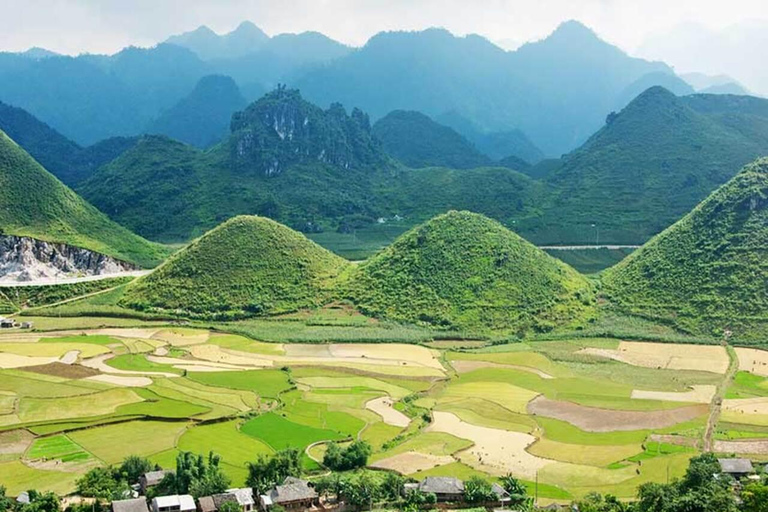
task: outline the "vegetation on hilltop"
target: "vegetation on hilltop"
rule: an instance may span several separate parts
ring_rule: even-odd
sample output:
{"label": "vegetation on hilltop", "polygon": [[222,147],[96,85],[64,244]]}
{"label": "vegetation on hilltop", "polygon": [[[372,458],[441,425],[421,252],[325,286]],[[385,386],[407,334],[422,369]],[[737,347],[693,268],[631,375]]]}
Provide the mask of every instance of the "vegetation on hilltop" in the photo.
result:
{"label": "vegetation on hilltop", "polygon": [[403,235],[391,245],[355,269],[345,286],[345,295],[352,299],[363,312],[390,319],[450,328],[524,332],[528,330],[547,331],[560,324],[583,321],[591,314],[593,294],[591,285],[573,269],[536,248],[495,221],[473,213],[453,211],[435,218]]}
{"label": "vegetation on hilltop", "polygon": [[4,133],[0,130],[0,204],[5,205],[0,212],[0,232],[11,235],[26,236],[46,241],[63,243],[87,249],[146,267],[157,265],[169,252],[162,247],[147,241],[115,223],[83,200],[42,167]]}
{"label": "vegetation on hilltop", "polygon": [[395,110],[373,124],[373,135],[382,142],[383,149],[391,156],[411,168],[419,168],[437,166],[461,169],[476,168],[490,164],[490,158],[482,154],[466,139],[451,128],[441,125],[422,113],[414,111]]}
{"label": "vegetation on hilltop", "polygon": [[336,278],[346,267],[348,263],[288,228],[266,218],[241,216],[231,219],[194,242],[176,254],[154,272],[130,284],[120,302],[126,306],[146,312],[167,312],[187,316],[219,319],[283,313],[320,305],[329,298]]}
{"label": "vegetation on hilltop", "polygon": [[631,313],[669,322],[686,331],[697,333],[721,333],[730,329],[736,338],[747,339],[765,335],[768,331],[768,222],[768,159],[761,159],[749,165],[682,219],[654,238],[619,264],[605,272],[603,283],[605,293],[617,307]]}

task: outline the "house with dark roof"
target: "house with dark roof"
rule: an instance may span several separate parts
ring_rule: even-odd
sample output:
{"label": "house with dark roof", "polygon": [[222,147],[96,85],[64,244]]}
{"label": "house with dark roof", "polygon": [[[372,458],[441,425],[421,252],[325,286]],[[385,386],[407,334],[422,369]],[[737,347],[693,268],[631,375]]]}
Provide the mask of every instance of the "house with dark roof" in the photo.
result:
{"label": "house with dark roof", "polygon": [[229,502],[235,503],[240,507],[243,512],[250,512],[254,510],[255,506],[255,502],[252,488],[237,488],[227,490],[226,492],[210,496],[202,497],[198,500],[198,512],[216,512],[221,509],[223,504]]}
{"label": "house with dark roof", "polygon": [[148,472],[143,475],[139,477],[139,481],[141,492],[145,494],[148,489],[157,485],[164,479],[166,475],[173,474],[173,471],[163,470],[154,471]]}
{"label": "house with dark roof", "polygon": [[311,484],[307,481],[292,477],[287,477],[281,485],[276,486],[267,493],[260,496],[260,505],[263,510],[268,510],[274,506],[280,506],[288,510],[301,510],[313,507],[319,505],[319,496]]}
{"label": "house with dark roof", "polygon": [[749,459],[739,458],[719,458],[718,461],[720,465],[722,473],[731,475],[735,478],[740,478],[748,475],[754,473],[754,467]]}
{"label": "house with dark roof", "polygon": [[427,477],[419,483],[418,490],[423,493],[430,493],[435,495],[438,502],[459,502],[464,500],[464,481],[451,477]]}
{"label": "house with dark roof", "polygon": [[146,499],[143,497],[133,499],[117,500],[112,501],[112,512],[149,512]]}
{"label": "house with dark roof", "polygon": [[212,496],[205,496],[198,499],[198,512],[217,512],[217,508]]}

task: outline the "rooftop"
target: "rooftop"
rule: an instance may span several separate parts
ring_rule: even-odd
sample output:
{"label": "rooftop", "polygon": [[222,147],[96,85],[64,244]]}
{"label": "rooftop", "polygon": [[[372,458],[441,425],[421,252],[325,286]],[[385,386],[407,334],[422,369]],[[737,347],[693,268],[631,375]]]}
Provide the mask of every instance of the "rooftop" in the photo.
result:
{"label": "rooftop", "polygon": [[146,499],[142,497],[140,498],[121,500],[116,500],[112,502],[112,508],[113,512],[149,512],[147,505]]}
{"label": "rooftop", "polygon": [[283,485],[278,485],[268,493],[268,497],[272,503],[276,504],[317,498],[317,493],[314,488],[310,487],[308,482],[294,477],[289,477],[284,480]]}
{"label": "rooftop", "polygon": [[427,477],[419,484],[419,490],[426,493],[445,494],[463,494],[464,490],[464,482],[458,479],[451,477]]}
{"label": "rooftop", "polygon": [[158,470],[145,473],[142,477],[145,481],[147,486],[151,486],[159,484],[167,474],[173,473],[173,471],[162,470]]}
{"label": "rooftop", "polygon": [[718,460],[721,468],[724,473],[733,474],[750,473],[754,472],[754,467],[749,459],[737,458],[723,458]]}
{"label": "rooftop", "polygon": [[170,496],[160,496],[153,499],[153,503],[156,508],[178,508],[183,511],[190,510],[196,510],[195,501],[191,495],[172,495]]}

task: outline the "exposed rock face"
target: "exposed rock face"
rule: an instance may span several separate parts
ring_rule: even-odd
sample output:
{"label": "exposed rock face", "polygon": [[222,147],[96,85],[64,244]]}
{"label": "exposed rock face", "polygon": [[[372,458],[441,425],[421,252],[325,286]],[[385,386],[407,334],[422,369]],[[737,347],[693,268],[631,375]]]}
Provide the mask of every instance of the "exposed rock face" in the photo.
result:
{"label": "exposed rock face", "polygon": [[41,279],[64,278],[117,273],[138,270],[137,266],[92,251],[63,244],[46,242],[27,237],[0,235],[0,281],[33,281]]}
{"label": "exposed rock face", "polygon": [[367,115],[358,109],[353,109],[349,116],[341,104],[332,104],[328,110],[324,110],[302,99],[299,91],[280,87],[249,106],[244,110],[233,114],[230,127],[233,135],[230,140],[233,158],[237,164],[250,169],[256,169],[267,176],[279,175],[291,165],[323,163],[343,169],[359,169],[383,164],[386,160],[383,152],[371,135],[371,126]]}

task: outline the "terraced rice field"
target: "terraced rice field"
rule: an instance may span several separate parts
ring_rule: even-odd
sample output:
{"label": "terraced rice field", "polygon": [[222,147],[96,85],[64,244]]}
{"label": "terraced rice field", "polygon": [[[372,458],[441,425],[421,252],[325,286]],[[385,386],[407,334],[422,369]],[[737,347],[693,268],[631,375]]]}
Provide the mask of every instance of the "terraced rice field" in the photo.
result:
{"label": "terraced rice field", "polygon": [[[679,476],[702,442],[711,402],[720,386],[728,387],[714,438],[716,450],[768,454],[768,358],[748,348],[731,354],[723,348],[587,339],[488,346],[480,342],[413,344],[267,343],[232,334],[137,323],[124,327],[92,327],[90,318],[73,332],[0,336],[0,479],[13,494],[33,482],[36,488],[70,492],[77,477],[95,464],[116,464],[129,454],[142,455],[171,468],[179,451],[217,452],[234,485],[245,483],[247,461],[289,447],[307,450],[305,468],[320,469],[310,458],[321,459],[325,440],[365,439],[374,447],[370,465],[419,478],[429,475],[501,475],[509,471],[528,481],[539,480],[540,495],[562,500],[596,490],[628,498],[639,483]],[[739,359],[740,371],[732,383],[724,382],[730,356]]]}

